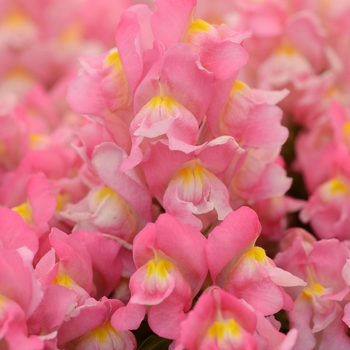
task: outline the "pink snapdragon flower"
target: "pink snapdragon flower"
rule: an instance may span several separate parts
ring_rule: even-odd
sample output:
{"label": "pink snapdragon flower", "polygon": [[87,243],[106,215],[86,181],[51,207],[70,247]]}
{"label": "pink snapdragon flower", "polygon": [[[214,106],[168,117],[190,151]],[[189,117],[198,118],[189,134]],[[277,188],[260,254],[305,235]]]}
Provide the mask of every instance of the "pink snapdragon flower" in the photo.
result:
{"label": "pink snapdragon flower", "polygon": [[[109,0],[100,1],[97,5],[91,6],[91,0],[51,2],[43,4],[36,0],[30,2],[19,0],[10,1],[6,0],[1,4],[0,15],[0,41],[1,63],[0,75],[2,79],[0,90],[9,90],[19,95],[23,95],[34,83],[39,82],[48,88],[61,78],[74,71],[77,67],[76,58],[83,53],[99,53],[111,47],[113,42],[113,33],[116,29],[122,11],[132,4],[127,0],[122,0],[117,3]],[[104,25],[101,25],[100,16],[104,18]]]}
{"label": "pink snapdragon flower", "polygon": [[284,29],[283,25],[288,15],[288,3],[272,0],[268,0],[264,2],[258,3],[254,1],[234,0],[231,8],[236,10],[238,19],[236,21],[236,25],[240,28],[245,28],[247,27],[252,28],[254,35],[258,39],[262,40],[264,38],[275,38],[282,34]]}
{"label": "pink snapdragon flower", "polygon": [[[84,115],[91,115],[104,116],[108,113],[114,112],[120,109],[125,109],[130,101],[130,96],[128,82],[119,57],[118,50],[114,50],[97,57],[85,57],[80,59],[80,62],[83,67],[78,77],[71,82],[68,93],[68,101],[73,110]],[[113,91],[118,91],[117,95]],[[81,90],[85,92],[83,95]]]}
{"label": "pink snapdragon flower", "polygon": [[329,37],[329,39],[333,46],[339,51],[344,52],[341,48],[341,43],[345,43],[344,42],[346,35],[339,35],[347,33],[348,24],[345,19],[350,10],[349,2],[342,0],[330,3],[324,3],[318,4],[311,1],[302,2],[293,0],[292,3],[297,11],[309,10],[315,13],[320,17]]}
{"label": "pink snapdragon flower", "polygon": [[[76,172],[81,163],[75,151],[69,145],[63,144],[52,147],[28,151],[23,157],[18,167],[14,170],[4,174],[0,187],[0,193],[1,203],[9,207],[13,207],[22,203],[25,201],[25,187],[30,177],[39,172],[44,173],[47,178],[55,184],[64,185],[68,187],[70,183],[75,181],[76,176]],[[75,182],[75,191],[80,191],[82,185],[77,185],[78,181]]]}
{"label": "pink snapdragon flower", "polygon": [[257,320],[257,325],[255,335],[255,339],[257,340],[258,348],[270,350],[276,349],[281,350],[293,350],[297,340],[298,330],[294,328],[289,330],[288,334],[285,334],[279,331],[281,324],[272,316],[266,317],[260,313],[256,312]]}
{"label": "pink snapdragon flower", "polygon": [[[20,104],[12,103],[5,98],[3,108],[4,115],[0,119],[0,139],[2,160],[0,165],[1,169],[0,202],[8,207],[16,207],[28,201],[28,195],[33,201],[33,196],[40,195],[42,200],[36,200],[36,207],[39,202],[47,201],[47,207],[40,207],[48,212],[39,221],[48,221],[54,212],[50,213],[54,199],[48,199],[48,193],[44,188],[44,183],[50,183],[53,197],[61,191],[73,193],[72,198],[79,197],[81,191],[84,186],[76,175],[77,168],[81,165],[76,153],[72,148],[71,143],[75,137],[72,130],[65,125],[66,121],[60,119],[51,96],[40,87],[36,86],[27,93]],[[35,185],[33,189],[34,182],[39,183],[40,181],[29,180],[32,176],[36,177],[40,171],[47,179],[42,184],[41,188]],[[36,222],[38,219],[38,208],[36,208]],[[74,183],[75,190],[72,191],[72,183]],[[25,189],[28,184],[29,188]]]}
{"label": "pink snapdragon flower", "polygon": [[33,267],[31,266],[33,255],[29,250],[24,248],[15,250],[0,248],[2,249],[1,256],[2,263],[1,274],[1,295],[5,298],[11,299],[17,303],[23,311],[26,319],[28,319],[41,301],[43,294],[40,283],[35,279],[33,271]]}
{"label": "pink snapdragon flower", "polygon": [[[327,60],[327,50],[325,50],[325,32],[317,16],[311,12],[306,11],[291,15],[285,23],[285,39],[286,44],[282,44],[269,59],[262,63],[259,69],[259,74],[260,86],[272,88],[281,87],[290,84],[297,89],[301,89],[308,79],[322,70],[329,67]],[[303,31],[303,37],[298,36],[300,31]]]}
{"label": "pink snapdragon flower", "polygon": [[176,340],[175,350],[189,349],[187,350],[208,349],[257,349],[257,344],[254,335],[257,323],[257,319],[255,313],[244,303],[235,297],[217,287],[212,287],[201,295],[194,308],[188,315],[186,319],[181,325],[181,331]]}
{"label": "pink snapdragon flower", "polygon": [[39,238],[44,234],[49,232],[50,229],[49,222],[54,214],[57,203],[53,191],[52,185],[43,173],[37,173],[28,180],[26,188],[27,197],[27,201],[23,202],[12,209],[21,215],[27,225],[37,232]]}
{"label": "pink snapdragon flower", "polygon": [[251,208],[258,214],[259,220],[262,226],[262,230],[261,234],[269,239],[278,241],[281,237],[281,233],[287,229],[289,224],[287,214],[295,212],[301,210],[305,205],[305,201],[301,200],[288,196],[281,196],[279,197],[274,197],[259,201],[251,205]]}
{"label": "pink snapdragon flower", "polygon": [[[193,299],[198,292],[207,274],[207,268],[204,253],[206,238],[193,226],[181,224],[168,214],[161,214],[154,224],[150,223],[135,237],[133,245],[133,256],[137,271],[131,276],[129,285],[131,293],[131,297],[126,307],[118,309],[112,317],[111,324],[116,330],[136,329],[139,325],[147,312],[149,325],[154,332],[163,337],[174,339],[178,334],[181,321],[185,319],[185,313],[190,310]],[[195,245],[196,249],[192,250]]]}
{"label": "pink snapdragon flower", "polygon": [[[346,104],[342,104],[333,98],[329,107],[325,112],[322,120],[320,119],[318,123],[312,129],[301,132],[297,137],[295,144],[296,156],[295,168],[302,172],[306,187],[309,193],[312,194],[318,186],[334,177],[335,174],[339,168],[339,164],[343,163],[345,158],[350,154],[350,143],[349,134],[350,110]],[[318,172],[314,172],[311,166],[315,162],[319,163]]]}
{"label": "pink snapdragon flower", "polygon": [[174,349],[176,350],[189,349],[187,350],[206,349],[280,349],[292,349],[295,343],[297,333],[296,330],[291,330],[286,336],[278,331],[278,323],[272,318],[267,318],[257,312],[243,301],[217,287],[209,287],[201,296],[193,309],[188,315],[185,321],[182,322],[180,336],[175,340]]}
{"label": "pink snapdragon flower", "polygon": [[41,260],[40,271],[40,279],[47,284],[52,283],[62,285],[76,292],[76,296],[75,305],[81,305],[88,298],[96,292],[95,286],[93,284],[93,275],[91,257],[86,247],[75,237],[64,233],[56,228],[53,228],[49,237],[52,248]]}
{"label": "pink snapdragon flower", "polygon": [[271,259],[267,257],[265,251],[260,247],[253,246],[260,233],[261,227],[257,215],[253,210],[247,207],[242,207],[237,210],[229,214],[219,226],[215,227],[208,237],[208,242],[206,248],[206,252],[209,270],[214,284],[220,287],[239,298],[242,298],[256,310],[265,315],[271,315],[282,309],[291,310],[293,307],[292,299],[285,293],[282,287],[287,286],[304,285],[305,283],[299,278],[277,267]]}
{"label": "pink snapdragon flower", "polygon": [[245,43],[245,47],[250,56],[249,62],[243,69],[241,77],[245,81],[256,87],[272,89],[286,87],[291,90],[290,96],[280,105],[286,109],[296,111],[296,120],[302,124],[311,126],[319,113],[328,103],[329,96],[323,96],[322,90],[325,86],[325,81],[330,82],[329,77],[333,81],[331,89],[343,93],[348,91],[348,85],[346,81],[349,73],[349,65],[345,57],[344,47],[346,47],[349,40],[342,18],[347,12],[349,8],[345,1],[338,1],[333,4],[321,4],[317,2],[286,1],[288,2],[269,1],[259,2],[235,0],[231,6],[231,11],[222,14],[223,19],[231,20],[235,29],[240,30],[253,29],[253,37]]}
{"label": "pink snapdragon flower", "polygon": [[188,154],[178,151],[172,151],[161,142],[155,144],[150,147],[151,152],[148,160],[142,164],[150,190],[163,206],[166,211],[182,223],[194,225],[199,228],[206,228],[214,219],[222,220],[232,210],[230,206],[228,189],[221,180],[232,159],[238,148],[234,139],[227,136],[222,136],[203,145],[196,150]]}
{"label": "pink snapdragon flower", "polygon": [[[169,96],[175,100],[191,112],[199,123],[203,120],[213,96],[216,80],[213,74],[205,69],[201,68],[198,55],[192,47],[184,43],[174,43],[168,50],[164,51],[164,47],[159,42],[155,41],[153,49],[149,51],[145,59],[150,60],[149,64],[149,70],[145,77],[139,85],[135,93],[134,100],[134,110],[136,113],[154,97],[159,95],[163,97]],[[185,85],[182,83],[186,81]]]}
{"label": "pink snapdragon flower", "polygon": [[349,292],[349,286],[342,277],[342,271],[349,257],[349,251],[347,245],[335,239],[316,241],[315,238],[302,229],[289,229],[281,244],[282,251],[276,255],[275,260],[276,264],[287,271],[307,281],[307,285],[302,287],[298,286],[285,288],[292,297],[295,305],[293,310],[289,311],[288,315],[291,326],[299,330],[299,333],[295,349],[314,349],[316,345],[322,348],[333,347],[335,338],[337,342],[337,347],[346,349],[350,343],[346,334],[347,328],[341,320],[343,313],[342,301],[346,298]]}
{"label": "pink snapdragon flower", "polygon": [[85,246],[91,258],[91,262],[93,277],[93,281],[96,291],[94,295],[95,299],[100,299],[101,297],[110,295],[119,282],[121,276],[122,270],[121,244],[105,235],[96,232],[86,231],[74,231],[71,235],[77,239],[84,246]]}
{"label": "pink snapdragon flower", "polygon": [[[87,58],[84,70],[78,78],[72,83],[68,98],[74,109],[83,114],[103,116],[105,111],[114,112],[129,106],[132,101],[135,91],[140,81],[141,76],[146,74],[149,68],[148,56],[151,52],[154,40],[162,46],[162,52],[172,44],[178,42],[186,26],[195,4],[193,0],[188,0],[179,5],[169,1],[157,2],[155,11],[151,12],[146,5],[136,5],[123,13],[116,34],[116,43],[118,49],[100,58]],[[168,11],[172,12],[171,22],[165,19],[169,16]],[[118,95],[113,94],[113,87],[117,87]],[[87,98],[94,91],[99,93],[93,94],[91,99]]]}
{"label": "pink snapdragon flower", "polygon": [[28,123],[24,109],[18,105],[15,96],[11,94],[6,94],[0,95],[0,101],[2,106],[0,110],[0,126],[1,124],[0,133],[0,156],[1,154],[0,166],[3,171],[13,170],[18,166],[23,156],[28,149],[29,139]]}
{"label": "pink snapdragon flower", "polygon": [[245,205],[257,205],[261,201],[283,196],[291,184],[291,179],[286,178],[286,173],[282,167],[283,161],[278,156],[282,144],[286,141],[288,134],[287,129],[281,125],[282,110],[275,105],[279,102],[288,94],[288,90],[274,91],[267,91],[256,89],[252,89],[242,81],[236,80],[227,99],[219,112],[215,109],[209,109],[208,118],[208,124],[213,135],[229,135],[233,137],[240,147],[240,151],[235,156],[229,170],[225,175],[224,181],[230,191],[230,203],[233,209]]}
{"label": "pink snapdragon flower", "polygon": [[[98,233],[83,231],[77,231],[69,236],[54,228],[49,236],[52,247],[39,261],[35,269],[35,277],[41,284],[44,292],[40,303],[28,321],[28,326],[31,333],[45,335],[45,345],[56,346],[57,343],[67,342],[74,338],[80,337],[86,330],[70,329],[70,322],[76,322],[81,323],[80,319],[69,321],[77,316],[84,317],[85,309],[98,303],[92,296],[99,298],[111,293],[118,283],[122,270],[120,255],[120,244]],[[95,309],[90,308],[91,315],[100,308]],[[108,303],[101,308],[109,309]],[[108,319],[103,319],[100,324],[104,323]],[[55,308],[51,309],[54,302]]]}
{"label": "pink snapdragon flower", "polygon": [[[191,24],[187,32],[186,43],[192,46],[199,55],[201,65],[208,71],[213,73],[216,79],[224,81],[236,75],[239,70],[248,60],[248,56],[246,51],[240,44],[244,39],[251,36],[251,32],[239,33],[235,32],[224,24],[217,26],[211,25],[203,20],[199,19],[195,19]],[[231,59],[235,56],[235,60]]]}
{"label": "pink snapdragon flower", "polygon": [[69,289],[64,286],[57,284],[50,284],[48,285],[43,285],[43,298],[38,306],[27,322],[29,333],[39,335],[45,344],[44,349],[48,348],[49,349],[57,347],[57,331],[66,319],[72,308],[76,299],[76,295],[75,291]]}
{"label": "pink snapdragon flower", "polygon": [[199,126],[197,121],[193,114],[171,97],[165,96],[156,96],[143,107],[135,116],[130,125],[130,132],[133,144],[129,157],[123,164],[123,170],[127,169],[140,163],[143,159],[145,153],[149,152],[149,148],[147,147],[147,143],[153,140],[158,141],[163,138],[168,144],[170,150],[179,150],[188,153],[197,148],[195,145]]}
{"label": "pink snapdragon flower", "polygon": [[20,247],[16,250],[8,249],[1,247],[0,260],[0,292],[1,316],[0,320],[1,338],[1,344],[9,349],[15,349],[19,346],[33,350],[36,349],[43,349],[43,342],[37,335],[29,335],[27,323],[28,320],[40,303],[43,297],[43,291],[41,285],[34,276],[32,264],[33,252],[26,247]]}
{"label": "pink snapdragon flower", "polygon": [[122,149],[112,142],[105,142],[93,148],[91,156],[91,161],[87,159],[88,163],[95,176],[97,181],[85,197],[79,202],[72,204],[67,204],[66,209],[60,214],[65,218],[70,220],[76,223],[74,230],[82,229],[100,232],[113,235],[127,242],[131,243],[133,238],[136,234],[151,218],[151,197],[138,175],[137,170],[132,170],[127,173],[120,172],[120,166],[126,155]]}
{"label": "pink snapdragon flower", "polygon": [[308,202],[300,213],[300,217],[302,221],[310,223],[319,238],[337,238],[343,240],[348,238],[348,229],[350,198],[348,189],[350,185],[349,178],[349,171],[347,161],[350,157],[342,152],[341,151],[339,159],[344,162],[337,167],[337,170],[332,178],[318,186],[314,193],[310,197]]}
{"label": "pink snapdragon flower", "polygon": [[[333,132],[330,123],[325,123],[314,128],[307,132],[300,132],[297,137],[295,143],[296,159],[293,165],[295,169],[302,173],[304,182],[308,193],[312,194],[321,185],[333,177],[335,166],[335,158],[338,148],[334,141]],[[318,164],[318,170],[316,173],[312,164]]]}
{"label": "pink snapdragon flower", "polygon": [[282,197],[290,187],[292,183],[292,179],[287,176],[283,159],[278,155],[281,148],[273,148],[267,149],[260,148],[256,149],[252,149],[242,154],[237,154],[233,161],[229,172],[224,176],[230,193],[230,203],[233,208],[237,208],[243,205],[252,205],[260,201],[277,197]]}
{"label": "pink snapdragon flower", "polygon": [[111,326],[110,317],[118,308],[122,307],[122,302],[104,297],[99,301],[92,299],[88,299],[85,304],[77,308],[74,312],[70,314],[70,319],[62,324],[58,332],[58,348],[67,350],[71,349],[88,350],[97,348],[102,350],[115,349],[119,349],[132,350],[136,349],[136,341],[134,335],[129,331],[118,332]]}
{"label": "pink snapdragon flower", "polygon": [[20,306],[12,300],[2,296],[0,298],[2,311],[1,324],[1,343],[9,349],[13,350],[20,347],[30,350],[36,350],[44,348],[44,344],[42,340],[38,337],[34,335],[28,337],[28,332],[24,313]]}
{"label": "pink snapdragon flower", "polygon": [[[307,88],[298,97],[293,107],[293,117],[296,122],[304,127],[309,131],[316,129],[323,124],[327,124],[329,120],[328,114],[333,103],[336,102],[340,103],[344,106],[349,107],[349,102],[347,98],[348,86],[340,81],[342,72],[342,63],[338,61],[339,68],[328,71],[321,75],[314,78],[309,82]],[[316,124],[318,127],[314,128]]]}
{"label": "pink snapdragon flower", "polygon": [[208,122],[211,128],[212,132],[215,136],[224,135],[228,135],[233,136],[242,149],[258,148],[266,148],[280,146],[285,142],[288,136],[288,130],[281,125],[282,111],[276,104],[286,97],[288,93],[286,89],[279,91],[267,91],[249,88],[249,86],[242,81],[236,80],[222,109],[220,115],[208,115]]}
{"label": "pink snapdragon flower", "polygon": [[21,249],[23,247],[27,247],[34,255],[38,249],[38,238],[35,232],[30,228],[23,222],[23,218],[18,214],[7,208],[0,208],[0,246],[3,248],[13,250]]}

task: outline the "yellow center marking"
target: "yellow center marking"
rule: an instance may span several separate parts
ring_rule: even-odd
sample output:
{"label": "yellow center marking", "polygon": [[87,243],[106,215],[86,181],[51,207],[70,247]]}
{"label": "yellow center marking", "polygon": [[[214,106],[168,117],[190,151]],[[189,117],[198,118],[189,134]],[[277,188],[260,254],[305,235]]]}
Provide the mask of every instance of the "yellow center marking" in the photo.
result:
{"label": "yellow center marking", "polygon": [[241,91],[245,90],[249,88],[248,85],[243,82],[239,80],[236,80],[231,90],[231,92],[240,91]]}
{"label": "yellow center marking", "polygon": [[27,225],[31,225],[33,224],[33,220],[31,207],[29,203],[27,202],[25,202],[20,205],[13,208],[11,209],[14,211],[18,213],[24,220],[24,221]]}
{"label": "yellow center marking", "polygon": [[214,338],[214,337],[220,342],[224,339],[225,335],[231,337],[231,336],[238,337],[240,336],[240,326],[235,320],[231,319],[227,322],[223,322],[217,321],[213,324],[211,326],[208,330],[207,332],[208,336]]}
{"label": "yellow center marking", "polygon": [[150,260],[148,263],[147,273],[147,277],[149,280],[152,276],[156,275],[158,276],[163,280],[165,280],[168,276],[170,271],[173,267],[173,265],[170,261],[166,260],[161,260],[157,262],[153,261],[155,260]]}
{"label": "yellow center marking", "polygon": [[211,25],[205,21],[201,19],[196,19],[191,25],[189,29],[189,32],[193,34],[193,33],[202,32],[209,32],[211,28]]}
{"label": "yellow center marking", "polygon": [[267,258],[267,257],[264,249],[260,247],[254,247],[251,249],[245,254],[248,259],[253,259],[260,263],[268,259]]}
{"label": "yellow center marking", "polygon": [[333,179],[328,182],[330,193],[333,195],[339,193],[346,193],[348,189],[347,190],[347,186],[342,182],[336,178]]}

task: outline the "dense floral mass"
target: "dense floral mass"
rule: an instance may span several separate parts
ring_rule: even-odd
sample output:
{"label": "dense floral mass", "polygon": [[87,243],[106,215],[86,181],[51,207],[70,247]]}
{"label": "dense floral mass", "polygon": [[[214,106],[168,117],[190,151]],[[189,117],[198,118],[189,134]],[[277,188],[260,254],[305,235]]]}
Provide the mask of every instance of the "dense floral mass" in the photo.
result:
{"label": "dense floral mass", "polygon": [[350,43],[349,0],[322,1],[274,0],[164,0],[148,1],[126,0],[1,0],[0,13],[0,348],[10,350],[104,349],[241,350],[275,350],[350,349],[350,297],[350,62],[348,58]]}

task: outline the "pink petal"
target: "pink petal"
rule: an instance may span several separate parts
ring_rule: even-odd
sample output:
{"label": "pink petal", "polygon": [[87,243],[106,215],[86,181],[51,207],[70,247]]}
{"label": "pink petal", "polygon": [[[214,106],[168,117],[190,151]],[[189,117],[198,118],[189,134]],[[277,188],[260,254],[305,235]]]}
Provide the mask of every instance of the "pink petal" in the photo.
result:
{"label": "pink petal", "polygon": [[18,214],[7,208],[0,208],[0,240],[2,244],[1,246],[5,248],[14,250],[24,246],[28,247],[34,253],[36,253],[38,246],[38,239],[35,232],[30,229],[23,221],[22,217]]}
{"label": "pink petal", "polygon": [[193,0],[163,0],[161,1],[157,0],[155,3],[156,9],[151,18],[151,24],[155,39],[161,41],[166,48],[175,43],[181,41],[181,38],[186,27],[191,18],[196,2]]}
{"label": "pink petal", "polygon": [[257,216],[254,211],[247,207],[242,207],[237,210],[227,215],[223,222],[218,226],[209,234],[206,249],[206,254],[210,272],[210,273],[215,284],[218,276],[228,263],[241,252],[242,252],[255,242],[261,231],[261,226]]}

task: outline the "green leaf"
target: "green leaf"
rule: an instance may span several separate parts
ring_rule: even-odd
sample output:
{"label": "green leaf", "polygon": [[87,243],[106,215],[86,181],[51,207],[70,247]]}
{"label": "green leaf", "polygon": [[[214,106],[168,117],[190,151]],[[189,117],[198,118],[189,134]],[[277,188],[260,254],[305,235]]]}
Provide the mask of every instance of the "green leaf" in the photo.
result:
{"label": "green leaf", "polygon": [[161,338],[155,335],[152,335],[146,339],[140,346],[138,349],[139,350],[167,350],[169,346],[172,342],[172,340]]}

